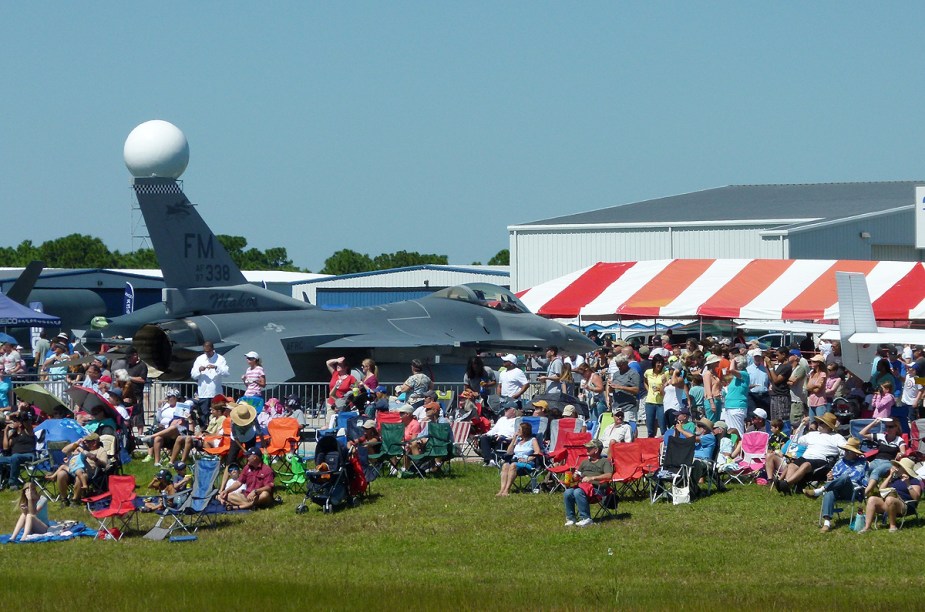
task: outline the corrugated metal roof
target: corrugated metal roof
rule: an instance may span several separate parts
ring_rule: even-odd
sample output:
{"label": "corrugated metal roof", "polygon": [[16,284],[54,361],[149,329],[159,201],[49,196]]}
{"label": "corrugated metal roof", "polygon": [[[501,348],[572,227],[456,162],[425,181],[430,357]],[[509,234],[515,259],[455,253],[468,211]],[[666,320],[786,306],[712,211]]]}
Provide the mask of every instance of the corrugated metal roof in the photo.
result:
{"label": "corrugated metal roof", "polygon": [[340,281],[375,276],[380,276],[400,274],[411,272],[426,271],[445,272],[492,276],[509,277],[509,266],[458,266],[446,265],[426,264],[423,265],[372,271],[334,276],[307,281],[303,284]]}
{"label": "corrugated metal roof", "polygon": [[888,182],[756,185],[734,185],[626,204],[603,209],[526,223],[509,228],[549,225],[683,222],[713,222],[743,220],[786,220],[787,225],[818,220],[831,220],[914,205],[914,187],[923,181],[898,181]]}

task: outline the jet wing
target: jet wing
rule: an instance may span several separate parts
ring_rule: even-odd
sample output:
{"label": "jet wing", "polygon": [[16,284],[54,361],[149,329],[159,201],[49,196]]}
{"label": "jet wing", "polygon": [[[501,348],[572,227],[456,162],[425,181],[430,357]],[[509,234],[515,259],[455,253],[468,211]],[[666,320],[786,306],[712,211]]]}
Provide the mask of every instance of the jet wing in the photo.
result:
{"label": "jet wing", "polygon": [[272,371],[268,371],[268,380],[290,380],[294,375],[294,371],[279,336],[269,336],[260,329],[260,333],[246,334],[236,334],[233,338],[234,342],[225,344],[236,344],[233,348],[223,354],[231,369],[241,369],[246,363],[244,355],[251,351],[255,351],[259,354],[262,363],[272,364]]}

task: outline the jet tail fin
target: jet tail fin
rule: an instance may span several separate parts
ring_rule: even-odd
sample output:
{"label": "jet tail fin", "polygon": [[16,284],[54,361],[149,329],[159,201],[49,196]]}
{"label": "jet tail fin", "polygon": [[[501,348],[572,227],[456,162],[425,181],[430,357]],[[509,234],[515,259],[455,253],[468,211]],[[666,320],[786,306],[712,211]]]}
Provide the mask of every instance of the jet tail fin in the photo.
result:
{"label": "jet tail fin", "polygon": [[28,296],[32,291],[37,280],[44,268],[44,262],[35,260],[29,263],[6,294],[7,297],[20,304],[27,305]]}
{"label": "jet tail fin", "polygon": [[247,282],[242,273],[214,234],[185,195],[177,180],[166,178],[135,178],[133,185],[140,208],[167,287],[181,288],[213,287],[243,284]]}
{"label": "jet tail fin", "polygon": [[863,380],[869,378],[877,346],[872,344],[851,343],[851,338],[856,333],[876,333],[878,330],[866,282],[865,275],[858,273],[836,272],[836,277],[840,316],[839,329],[843,366]]}

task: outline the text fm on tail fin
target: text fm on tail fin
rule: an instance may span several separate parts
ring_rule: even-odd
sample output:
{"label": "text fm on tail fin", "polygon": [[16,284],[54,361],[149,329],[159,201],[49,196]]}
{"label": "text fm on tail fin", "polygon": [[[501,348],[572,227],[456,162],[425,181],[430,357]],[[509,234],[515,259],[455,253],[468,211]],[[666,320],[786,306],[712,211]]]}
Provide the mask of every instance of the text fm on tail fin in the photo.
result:
{"label": "text fm on tail fin", "polygon": [[168,178],[135,178],[133,186],[155,252],[162,272],[166,287],[175,288],[217,287],[243,284],[247,282],[242,273],[223,246],[184,194],[178,181]]}

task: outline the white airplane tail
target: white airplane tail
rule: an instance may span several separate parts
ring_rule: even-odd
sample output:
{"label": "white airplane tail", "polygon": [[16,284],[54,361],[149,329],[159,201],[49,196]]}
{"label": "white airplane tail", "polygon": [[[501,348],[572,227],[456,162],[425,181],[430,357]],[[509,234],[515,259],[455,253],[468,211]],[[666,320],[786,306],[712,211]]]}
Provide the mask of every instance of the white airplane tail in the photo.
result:
{"label": "white airplane tail", "polygon": [[851,337],[859,333],[877,333],[878,329],[864,275],[859,273],[836,272],[837,289],[840,315],[839,325],[842,359],[844,367],[865,381],[870,377],[873,361],[877,351],[877,345],[869,343],[851,343]]}

